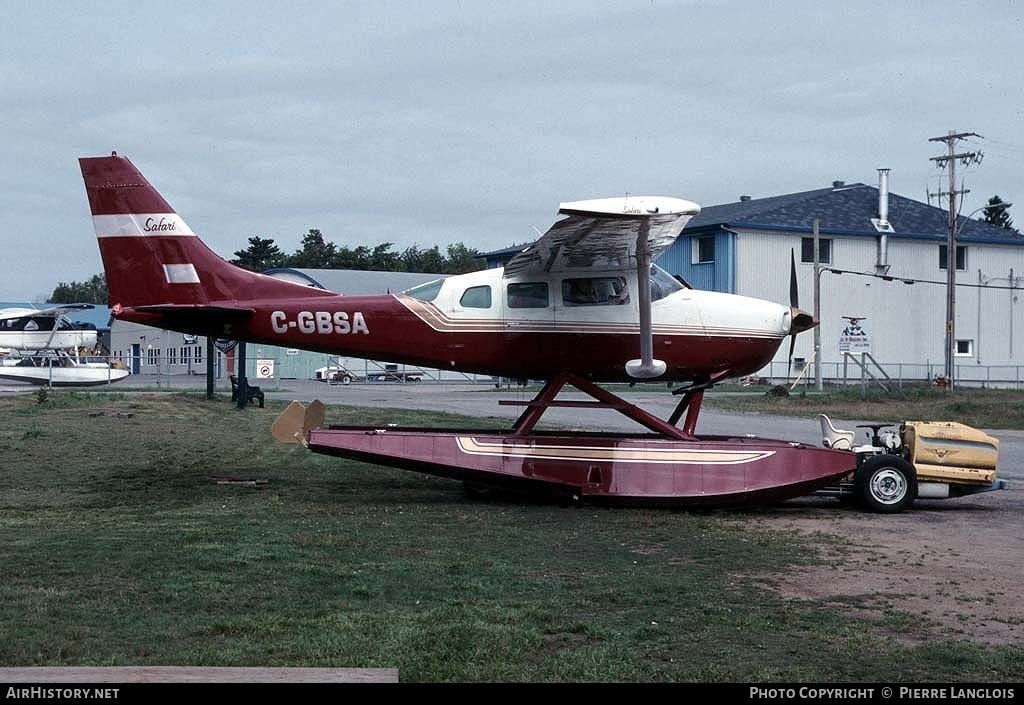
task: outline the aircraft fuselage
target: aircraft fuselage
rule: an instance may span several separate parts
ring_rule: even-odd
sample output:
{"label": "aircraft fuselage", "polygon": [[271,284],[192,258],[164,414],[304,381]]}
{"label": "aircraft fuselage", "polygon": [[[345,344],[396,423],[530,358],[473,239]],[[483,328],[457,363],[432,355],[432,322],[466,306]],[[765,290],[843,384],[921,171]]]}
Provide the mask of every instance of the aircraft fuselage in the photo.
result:
{"label": "aircraft fuselage", "polygon": [[[623,365],[636,354],[639,331],[635,276],[593,274],[503,278],[500,268],[451,277],[401,294],[369,296],[322,295],[314,298],[234,300],[219,303],[253,310],[251,315],[205,325],[183,316],[137,312],[125,307],[116,317],[187,332],[401,363],[516,378],[544,379],[556,372],[571,372],[599,381],[630,381]],[[662,277],[653,307],[655,355],[669,366],[663,380],[687,380],[726,373],[731,376],[752,373],[769,362],[790,328],[789,309],[772,303],[733,295],[687,289]],[[582,300],[576,288],[586,284],[590,299]],[[595,285],[607,285],[607,291],[594,293]]]}

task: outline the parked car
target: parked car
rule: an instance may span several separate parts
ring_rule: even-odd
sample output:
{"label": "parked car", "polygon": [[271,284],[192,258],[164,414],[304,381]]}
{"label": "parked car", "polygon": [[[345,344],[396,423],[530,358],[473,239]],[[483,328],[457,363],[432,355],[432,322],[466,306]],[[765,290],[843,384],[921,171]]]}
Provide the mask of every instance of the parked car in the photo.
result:
{"label": "parked car", "polygon": [[315,371],[315,379],[326,382],[330,384],[348,384],[354,381],[358,381],[362,378],[343,367],[337,366],[329,366],[320,368]]}

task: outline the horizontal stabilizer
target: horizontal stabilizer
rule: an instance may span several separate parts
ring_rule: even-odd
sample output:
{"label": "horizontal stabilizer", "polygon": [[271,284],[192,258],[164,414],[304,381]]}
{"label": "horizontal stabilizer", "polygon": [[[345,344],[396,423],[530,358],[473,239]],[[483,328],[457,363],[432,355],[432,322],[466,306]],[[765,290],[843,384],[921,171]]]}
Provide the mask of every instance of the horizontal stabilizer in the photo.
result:
{"label": "horizontal stabilizer", "polygon": [[146,305],[135,307],[136,311],[143,313],[172,314],[190,314],[201,315],[208,314],[222,316],[250,316],[256,310],[250,307],[194,304],[158,304],[156,305]]}

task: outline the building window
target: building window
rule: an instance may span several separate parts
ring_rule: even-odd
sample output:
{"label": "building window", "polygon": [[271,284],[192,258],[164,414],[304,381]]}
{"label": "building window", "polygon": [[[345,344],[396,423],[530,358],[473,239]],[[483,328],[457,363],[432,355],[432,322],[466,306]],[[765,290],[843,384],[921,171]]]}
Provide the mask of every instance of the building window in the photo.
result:
{"label": "building window", "polygon": [[973,340],[969,339],[959,339],[955,341],[955,356],[960,357],[969,357],[973,356]]}
{"label": "building window", "polygon": [[491,286],[477,286],[468,288],[463,294],[460,299],[460,305],[466,308],[474,308],[487,309],[491,308],[492,301]]}
{"label": "building window", "polygon": [[191,347],[186,346],[180,348],[180,360],[181,364],[186,365],[191,364]]}
{"label": "building window", "polygon": [[701,263],[713,263],[715,260],[715,238],[712,236],[695,238],[692,241],[693,252],[692,253],[692,263],[696,264]]}
{"label": "building window", "polygon": [[[814,263],[814,237],[802,237],[801,262],[806,263]],[[819,238],[819,262],[822,264],[832,264],[831,251],[832,239],[828,238]]]}
{"label": "building window", "polygon": [[159,350],[154,348],[148,348],[147,351],[146,364],[155,366],[159,364]]}
{"label": "building window", "polygon": [[176,348],[167,348],[167,365],[175,365],[177,357],[176,356]]}
{"label": "building window", "polygon": [[[956,246],[956,270],[962,271],[966,271],[967,246]],[[940,245],[939,250],[939,266],[940,270],[946,270],[948,265],[948,249],[947,245]]]}
{"label": "building window", "polygon": [[202,364],[203,359],[202,350],[202,346],[198,345],[194,349],[194,362],[197,364]]}

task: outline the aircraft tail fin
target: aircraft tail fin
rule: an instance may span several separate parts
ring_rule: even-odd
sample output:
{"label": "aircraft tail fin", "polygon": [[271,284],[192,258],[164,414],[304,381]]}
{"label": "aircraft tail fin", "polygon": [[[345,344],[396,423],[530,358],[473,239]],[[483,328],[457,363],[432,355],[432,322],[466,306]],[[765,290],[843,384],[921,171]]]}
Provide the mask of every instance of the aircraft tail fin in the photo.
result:
{"label": "aircraft tail fin", "polygon": [[79,159],[107,279],[110,305],[117,309],[150,306],[174,306],[208,307],[215,302],[231,302],[269,297],[310,297],[327,295],[331,293],[247,271],[228,263],[206,246],[128,159],[115,153],[108,156]]}

